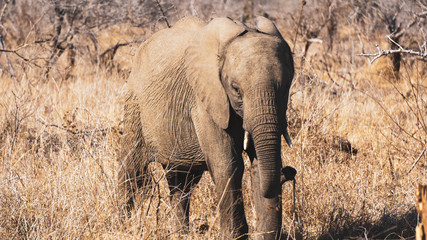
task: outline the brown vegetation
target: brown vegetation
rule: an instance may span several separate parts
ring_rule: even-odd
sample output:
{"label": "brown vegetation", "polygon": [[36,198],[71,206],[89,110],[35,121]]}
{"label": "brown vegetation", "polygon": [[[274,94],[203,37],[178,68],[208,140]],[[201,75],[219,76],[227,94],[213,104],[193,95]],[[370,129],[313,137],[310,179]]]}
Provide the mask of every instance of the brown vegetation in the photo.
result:
{"label": "brown vegetation", "polygon": [[[165,17],[172,26],[180,17],[193,14],[207,20],[214,16],[227,15],[250,23],[254,15],[270,16],[292,48],[297,69],[292,88],[288,112],[290,134],[295,146],[290,150],[283,141],[283,164],[297,169],[294,200],[292,184],[285,183],[283,189],[283,230],[289,235],[306,239],[369,238],[414,238],[417,219],[414,196],[418,184],[427,184],[427,66],[424,57],[401,51],[398,70],[395,57],[384,56],[370,64],[367,58],[358,54],[377,53],[376,42],[383,49],[395,49],[388,36],[406,50],[426,53],[427,5],[424,1],[349,1],[333,0],[307,1],[304,6],[298,1],[124,1],[88,1],[0,0],[0,239],[136,239],[151,239],[188,238],[171,231],[169,216],[172,212],[163,172],[153,164],[154,178],[150,196],[129,219],[120,219],[117,191],[118,150],[121,132],[123,91],[134,52],[140,43],[153,32],[166,27]],[[189,239],[217,239],[219,223],[216,211],[217,202],[210,176],[206,174],[194,190],[190,221]],[[244,180],[244,194],[251,195],[248,168]],[[252,227],[254,215],[248,211],[248,223]],[[253,205],[245,196],[247,207]]]}

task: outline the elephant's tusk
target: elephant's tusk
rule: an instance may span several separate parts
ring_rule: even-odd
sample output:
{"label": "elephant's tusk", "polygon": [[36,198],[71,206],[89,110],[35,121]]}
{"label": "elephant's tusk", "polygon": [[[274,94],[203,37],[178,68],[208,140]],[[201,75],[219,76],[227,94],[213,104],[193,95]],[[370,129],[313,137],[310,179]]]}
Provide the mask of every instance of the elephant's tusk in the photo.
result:
{"label": "elephant's tusk", "polygon": [[249,132],[247,131],[245,131],[243,145],[243,149],[246,151],[248,147],[250,136]]}
{"label": "elephant's tusk", "polygon": [[293,146],[291,139],[288,133],[287,129],[285,129],[283,133],[284,139],[285,137],[286,142],[291,149]]}

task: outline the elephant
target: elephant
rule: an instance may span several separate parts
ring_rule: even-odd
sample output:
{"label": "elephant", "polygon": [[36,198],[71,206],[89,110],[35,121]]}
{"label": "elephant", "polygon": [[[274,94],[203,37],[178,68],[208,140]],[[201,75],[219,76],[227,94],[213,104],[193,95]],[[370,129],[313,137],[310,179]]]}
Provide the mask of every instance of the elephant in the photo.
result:
{"label": "elephant", "polygon": [[249,156],[251,167],[251,178],[256,216],[255,237],[259,239],[280,239],[282,220],[281,155],[282,135],[290,147],[291,140],[287,130],[287,119],[286,114],[290,88],[294,73],[293,57],[290,48],[274,24],[266,17],[257,17],[252,27],[225,17],[215,18],[208,23],[196,17],[187,17],[180,20],[172,27],[158,31],[141,44],[135,55],[131,72],[127,81],[124,109],[124,129],[120,157],[120,168],[118,174],[119,196],[123,198],[124,212],[128,213],[138,204],[135,200],[150,180],[149,162],[158,162],[164,167],[170,191],[170,202],[176,209],[173,222],[180,229],[188,232],[189,216],[189,200],[192,187],[199,182],[204,171],[208,171],[215,185],[215,192],[218,198],[221,234],[222,239],[248,239],[248,225],[245,217],[242,193],[242,178],[244,170],[243,151]]}

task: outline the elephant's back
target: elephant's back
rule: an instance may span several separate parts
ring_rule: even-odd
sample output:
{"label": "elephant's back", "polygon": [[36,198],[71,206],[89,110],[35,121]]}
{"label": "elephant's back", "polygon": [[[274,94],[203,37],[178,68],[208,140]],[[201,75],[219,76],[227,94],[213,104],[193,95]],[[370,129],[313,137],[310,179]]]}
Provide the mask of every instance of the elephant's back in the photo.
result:
{"label": "elephant's back", "polygon": [[127,82],[127,87],[128,91],[132,91],[143,103],[141,107],[147,105],[147,108],[153,107],[148,105],[156,105],[156,110],[162,111],[161,108],[169,104],[165,104],[171,100],[169,93],[176,90],[187,92],[188,88],[182,85],[188,85],[185,81],[183,72],[185,51],[195,35],[205,24],[200,19],[193,17],[187,17],[179,21],[171,28],[164,29],[154,34],[142,44],[138,50],[134,60],[132,70]]}
{"label": "elephant's back", "polygon": [[[169,68],[177,65],[194,36],[205,24],[204,22],[197,18],[193,17],[187,17],[177,22],[176,25],[171,28],[161,30],[154,34],[141,45],[137,51],[137,53],[133,62],[132,72],[129,81],[138,81],[140,83],[145,80],[142,76],[151,76],[162,73]],[[138,74],[136,78],[132,79],[132,74]]]}

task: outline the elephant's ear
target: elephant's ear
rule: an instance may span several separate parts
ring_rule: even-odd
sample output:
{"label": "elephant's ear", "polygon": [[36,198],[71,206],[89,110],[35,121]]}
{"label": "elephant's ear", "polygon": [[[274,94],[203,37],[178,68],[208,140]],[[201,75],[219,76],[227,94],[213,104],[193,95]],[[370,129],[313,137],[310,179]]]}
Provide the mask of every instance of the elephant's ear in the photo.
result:
{"label": "elephant's ear", "polygon": [[280,33],[273,22],[266,18],[261,16],[257,16],[255,20],[256,29],[260,32],[270,35],[280,37],[278,38],[283,39],[282,35]]}
{"label": "elephant's ear", "polygon": [[229,114],[229,107],[228,98],[220,80],[220,75],[219,60],[225,47],[240,34],[246,30],[243,27],[236,24],[231,20],[227,18],[216,18],[198,32],[189,46],[186,51],[186,57],[187,79],[193,90],[205,109],[210,115],[215,123],[223,129],[228,128]]}

